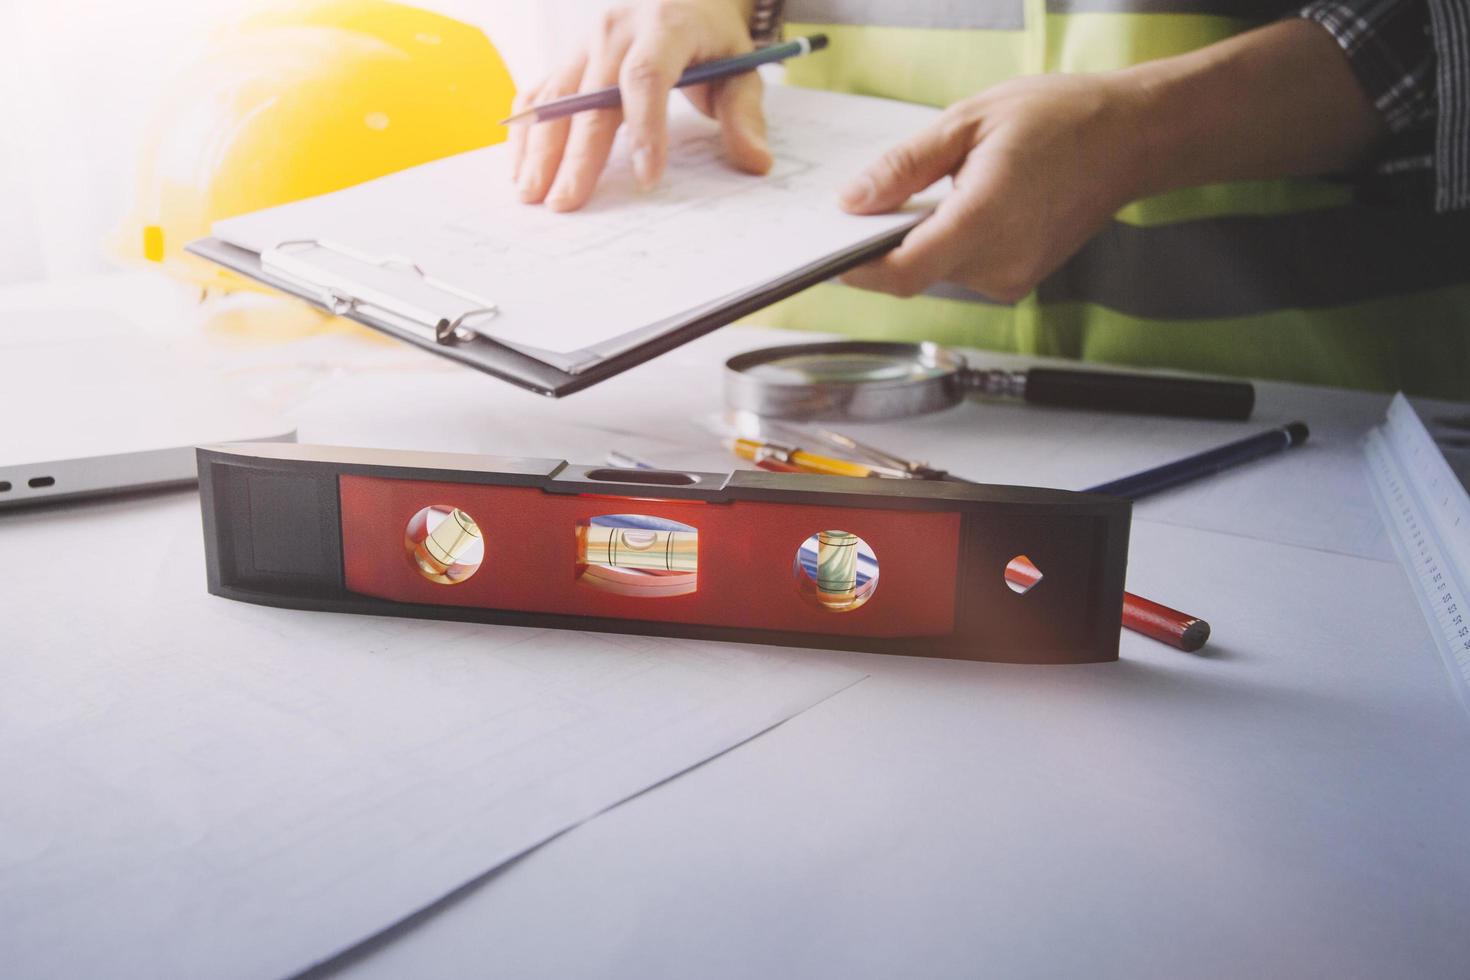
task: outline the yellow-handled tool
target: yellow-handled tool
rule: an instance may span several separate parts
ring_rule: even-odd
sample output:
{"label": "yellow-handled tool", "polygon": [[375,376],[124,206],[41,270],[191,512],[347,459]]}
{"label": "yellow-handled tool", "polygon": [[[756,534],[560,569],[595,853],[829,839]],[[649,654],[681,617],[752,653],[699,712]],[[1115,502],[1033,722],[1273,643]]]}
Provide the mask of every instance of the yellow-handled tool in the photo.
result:
{"label": "yellow-handled tool", "polygon": [[[733,452],[742,458],[761,466],[805,473],[859,477],[903,477],[907,475],[899,471],[816,454],[799,448],[747,438],[737,438],[730,441],[729,445]],[[770,463],[779,464],[775,467],[769,467]]]}

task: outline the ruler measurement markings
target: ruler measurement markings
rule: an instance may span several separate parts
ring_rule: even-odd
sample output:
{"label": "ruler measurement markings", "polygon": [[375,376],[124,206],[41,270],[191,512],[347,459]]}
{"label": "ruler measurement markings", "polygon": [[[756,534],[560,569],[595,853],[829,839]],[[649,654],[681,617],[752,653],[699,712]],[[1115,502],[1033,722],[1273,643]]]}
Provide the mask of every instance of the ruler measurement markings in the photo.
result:
{"label": "ruler measurement markings", "polygon": [[1457,480],[1444,477],[1448,466],[1406,399],[1396,396],[1384,425],[1370,433],[1364,448],[1378,503],[1400,556],[1415,585],[1418,598],[1464,707],[1470,712],[1470,622],[1463,584],[1470,569],[1470,549],[1461,530],[1470,511],[1470,501]]}

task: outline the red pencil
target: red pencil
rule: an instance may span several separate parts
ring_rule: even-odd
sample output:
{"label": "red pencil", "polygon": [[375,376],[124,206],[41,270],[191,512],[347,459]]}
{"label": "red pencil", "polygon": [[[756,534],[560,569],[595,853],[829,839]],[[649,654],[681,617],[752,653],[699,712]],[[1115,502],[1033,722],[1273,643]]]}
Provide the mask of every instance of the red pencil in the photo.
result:
{"label": "red pencil", "polygon": [[1198,651],[1210,637],[1210,624],[1204,620],[1130,593],[1124,593],[1123,626],[1187,652]]}
{"label": "red pencil", "polygon": [[[1187,652],[1198,651],[1210,637],[1210,627],[1207,621],[1125,591],[1122,622],[1124,627]],[[1043,575],[1038,568],[1023,556],[1008,562],[1005,573],[1006,580],[1020,591],[1028,590],[1042,579]]]}

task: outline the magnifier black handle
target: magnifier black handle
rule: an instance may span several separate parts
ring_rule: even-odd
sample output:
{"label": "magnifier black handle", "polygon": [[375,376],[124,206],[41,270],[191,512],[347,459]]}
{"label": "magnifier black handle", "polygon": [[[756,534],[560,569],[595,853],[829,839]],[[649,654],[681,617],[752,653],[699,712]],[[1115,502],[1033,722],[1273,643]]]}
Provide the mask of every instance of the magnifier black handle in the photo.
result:
{"label": "magnifier black handle", "polygon": [[1025,400],[1033,403],[1121,412],[1214,419],[1242,420],[1248,418],[1253,410],[1255,393],[1251,383],[1112,372],[1033,368],[1026,372]]}

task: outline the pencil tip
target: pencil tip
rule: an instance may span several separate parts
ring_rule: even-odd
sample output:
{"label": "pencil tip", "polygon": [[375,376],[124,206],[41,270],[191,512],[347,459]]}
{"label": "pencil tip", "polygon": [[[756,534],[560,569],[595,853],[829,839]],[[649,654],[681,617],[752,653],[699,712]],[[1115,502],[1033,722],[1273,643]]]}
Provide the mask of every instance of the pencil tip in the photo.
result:
{"label": "pencil tip", "polygon": [[514,114],[500,121],[497,125],[512,125],[530,121],[534,119],[536,115],[536,109],[529,109],[518,113]]}

